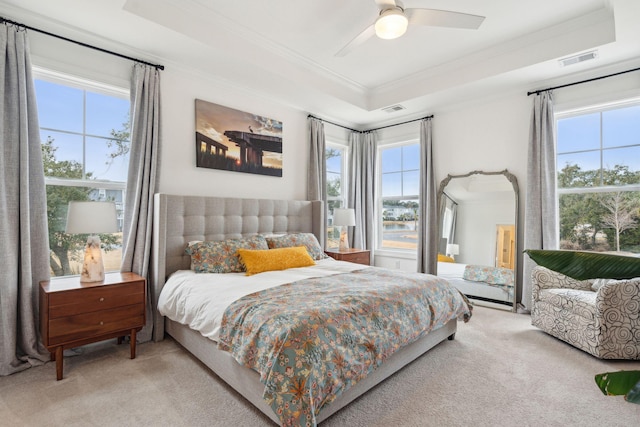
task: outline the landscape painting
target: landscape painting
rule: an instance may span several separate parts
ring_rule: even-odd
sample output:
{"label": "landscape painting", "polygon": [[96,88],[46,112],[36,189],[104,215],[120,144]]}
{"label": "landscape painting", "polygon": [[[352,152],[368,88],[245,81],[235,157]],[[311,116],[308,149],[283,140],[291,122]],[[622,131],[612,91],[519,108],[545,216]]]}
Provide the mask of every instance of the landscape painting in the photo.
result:
{"label": "landscape painting", "polygon": [[197,167],[217,169],[282,177],[282,122],[269,118],[197,99],[195,103],[196,129],[195,135],[196,149],[196,163]]}

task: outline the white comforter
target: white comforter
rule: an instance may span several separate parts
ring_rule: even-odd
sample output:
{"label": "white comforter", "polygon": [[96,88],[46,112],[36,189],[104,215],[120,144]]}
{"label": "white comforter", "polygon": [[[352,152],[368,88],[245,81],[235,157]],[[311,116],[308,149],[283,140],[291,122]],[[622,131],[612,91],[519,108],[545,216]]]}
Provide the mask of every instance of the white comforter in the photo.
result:
{"label": "white comforter", "polygon": [[330,258],[317,261],[315,266],[267,272],[249,276],[244,273],[212,274],[195,273],[189,270],[178,271],[171,275],[161,292],[158,303],[158,309],[160,313],[174,321],[187,325],[192,329],[199,331],[202,335],[213,340],[217,340],[221,321],[225,310],[230,304],[243,296],[272,287],[308,278],[328,276],[358,270],[367,267],[363,265],[339,261]]}

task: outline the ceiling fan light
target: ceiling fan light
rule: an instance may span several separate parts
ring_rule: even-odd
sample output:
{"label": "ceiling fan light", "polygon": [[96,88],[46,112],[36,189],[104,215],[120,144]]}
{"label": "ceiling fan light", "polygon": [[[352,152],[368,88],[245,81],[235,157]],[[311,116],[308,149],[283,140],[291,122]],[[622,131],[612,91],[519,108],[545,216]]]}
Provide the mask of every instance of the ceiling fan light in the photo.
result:
{"label": "ceiling fan light", "polygon": [[382,12],[375,23],[375,32],[378,37],[384,39],[394,39],[400,37],[406,32],[408,24],[408,19],[400,9],[391,9]]}

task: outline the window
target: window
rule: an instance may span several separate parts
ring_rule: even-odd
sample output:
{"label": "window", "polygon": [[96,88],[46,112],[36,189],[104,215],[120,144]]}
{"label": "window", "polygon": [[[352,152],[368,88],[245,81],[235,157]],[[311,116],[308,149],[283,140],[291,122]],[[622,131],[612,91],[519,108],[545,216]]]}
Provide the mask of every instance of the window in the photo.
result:
{"label": "window", "polygon": [[557,125],[557,168],[560,228],[560,248],[567,249],[636,253],[640,253],[640,229],[638,225],[640,210],[640,99],[616,104],[556,115]]}
{"label": "window", "polygon": [[413,142],[408,144],[380,148],[380,168],[381,174],[380,187],[381,225],[381,239],[378,246],[383,249],[417,250],[417,216],[419,205],[420,148],[418,143]]}
{"label": "window", "polygon": [[347,147],[339,145],[327,143],[325,150],[326,162],[327,203],[328,207],[327,238],[327,248],[335,248],[339,247],[340,230],[332,225],[333,212],[335,208],[346,207],[345,180],[346,172],[346,155]]}
{"label": "window", "polygon": [[115,201],[120,232],[100,236],[103,244],[105,271],[119,270],[122,256],[122,227],[129,152],[129,93],[127,89],[113,88],[41,70],[36,70],[35,86],[38,108],[47,200],[49,231],[51,275],[56,276],[80,274],[87,235],[65,234],[67,208],[69,201],[77,200]]}

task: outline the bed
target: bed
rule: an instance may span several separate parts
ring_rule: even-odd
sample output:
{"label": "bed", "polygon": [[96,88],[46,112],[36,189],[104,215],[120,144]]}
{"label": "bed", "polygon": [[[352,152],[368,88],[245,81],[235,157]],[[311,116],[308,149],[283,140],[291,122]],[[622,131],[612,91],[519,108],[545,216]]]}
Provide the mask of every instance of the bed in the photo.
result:
{"label": "bed", "polygon": [[515,310],[514,299],[514,280],[513,271],[508,269],[451,262],[443,262],[439,261],[437,264],[437,276],[446,279],[455,287],[469,298],[481,304],[503,309]]}
{"label": "bed", "polygon": [[[151,275],[151,295],[154,309],[157,305],[168,277],[190,276],[192,258],[185,253],[185,248],[193,241],[215,242],[230,239],[239,239],[259,235],[289,236],[298,233],[311,233],[319,238],[325,220],[322,202],[227,198],[155,194],[153,236],[153,259]],[[457,318],[470,317],[470,310],[462,296],[443,280],[428,275],[429,280],[446,284],[440,291],[449,295],[438,304],[451,307],[451,317],[439,320],[433,328],[419,332],[414,340],[395,351],[376,358],[384,360],[380,365],[358,378],[351,387],[340,391],[335,399],[309,416],[311,424],[319,423],[445,339],[453,339],[457,326]],[[267,392],[258,372],[241,365],[230,352],[219,349],[217,342],[183,323],[183,319],[173,320],[154,310],[154,340],[161,340],[167,333],[277,424],[284,424],[282,415],[274,412],[274,401],[264,400]],[[348,274],[350,278],[392,273],[389,271],[332,260],[319,261],[314,268],[340,270],[328,276],[333,280]],[[289,286],[300,285],[301,281],[267,289],[276,292]],[[236,301],[239,303],[250,297],[254,297],[255,292]],[[239,280],[241,275],[228,275],[228,279]],[[223,328],[235,322],[223,321]],[[403,273],[408,277],[415,273]],[[224,338],[229,335],[226,328]],[[341,271],[352,269],[351,273]],[[226,316],[232,306],[225,311]]]}

